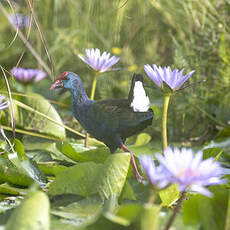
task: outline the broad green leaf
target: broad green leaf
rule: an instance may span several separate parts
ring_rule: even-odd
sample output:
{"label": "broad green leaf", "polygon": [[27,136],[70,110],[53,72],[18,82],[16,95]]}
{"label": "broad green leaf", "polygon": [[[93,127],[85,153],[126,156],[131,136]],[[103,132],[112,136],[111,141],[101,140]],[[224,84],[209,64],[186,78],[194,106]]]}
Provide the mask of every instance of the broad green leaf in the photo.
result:
{"label": "broad green leaf", "polygon": [[219,157],[223,152],[224,151],[219,148],[205,148],[203,151],[203,159],[206,159],[212,157],[216,159],[217,161]]}
{"label": "broad green leaf", "polygon": [[105,161],[104,166],[100,172],[98,176],[98,181],[97,188],[100,194],[107,199],[113,194],[114,195],[119,196],[125,183],[129,167],[130,161],[130,154],[126,153],[117,153],[112,155]]}
{"label": "broad green leaf", "polygon": [[77,202],[75,202],[65,207],[61,207],[57,210],[52,210],[51,212],[52,214],[63,218],[70,219],[74,220],[76,226],[86,225],[90,224],[96,220],[101,213],[102,212],[103,202],[98,196],[90,196],[92,197],[87,197]]}
{"label": "broad green leaf", "polygon": [[95,149],[84,151],[86,149],[82,149],[82,146],[77,144],[70,143],[64,142],[58,142],[56,145],[59,151],[63,153],[66,156],[75,161],[80,162],[92,161],[96,163],[103,163],[110,155],[109,149],[106,147],[102,147]]}
{"label": "broad green leaf", "polygon": [[179,189],[178,191],[178,186],[176,184],[172,184],[174,185],[171,185],[165,189],[160,191],[159,194],[159,195],[161,199],[162,203],[161,205],[164,206],[168,206],[166,207],[170,206],[179,198],[180,194]]}
{"label": "broad green leaf", "polygon": [[29,197],[24,200],[20,206],[16,208],[10,217],[8,222],[6,226],[6,230],[49,230],[49,224],[50,226],[49,219],[49,208],[50,210],[49,200],[47,196],[44,192],[38,191],[36,192],[35,192]]}
{"label": "broad green leaf", "polygon": [[187,225],[195,224],[200,223],[202,228],[202,229],[207,230],[217,230],[224,229],[227,215],[228,197],[229,193],[227,189],[223,188],[223,186],[217,186],[209,189],[213,192],[213,198],[206,197],[202,195],[199,194],[193,195],[187,200],[183,202],[182,212],[183,214],[183,222]]}
{"label": "broad green leaf", "polygon": [[230,137],[230,125],[227,125],[225,128],[220,131],[219,132],[216,137],[217,140],[219,138]]}
{"label": "broad green leaf", "polygon": [[26,194],[26,190],[24,189],[19,188],[15,187],[14,187],[11,185],[7,183],[2,183],[4,184],[0,184],[0,193],[2,194],[17,195],[24,195]]}
{"label": "broad green leaf", "polygon": [[156,149],[154,149],[149,145],[151,144],[148,144],[144,146],[128,146],[129,150],[131,150],[135,156],[139,156],[145,154],[149,154],[153,155],[155,151],[156,152],[161,152]]}
{"label": "broad green leaf", "polygon": [[130,203],[132,204],[125,204],[120,207],[117,213],[117,215],[124,218],[130,222],[130,223],[134,221],[137,217],[138,216],[140,215],[142,208],[143,207],[139,204],[135,203]]}
{"label": "broad green leaf", "polygon": [[136,200],[136,197],[134,191],[132,187],[128,181],[127,179],[126,181],[121,194],[119,199],[119,203],[120,202],[126,199],[135,200]]}
{"label": "broad green leaf", "polygon": [[41,186],[43,186],[45,185],[47,181],[43,173],[39,168],[36,162],[31,159],[25,155],[23,160],[22,161],[20,160],[19,159],[16,153],[10,153],[12,154],[8,154],[8,157],[11,162],[16,166],[18,170],[29,176],[34,180],[38,182]]}
{"label": "broad green leaf", "polygon": [[67,167],[62,165],[59,165],[55,162],[40,162],[42,163],[38,163],[38,166],[41,171],[46,175],[50,175],[49,176],[53,175],[57,176],[60,173],[67,169]]}
{"label": "broad green leaf", "polygon": [[158,215],[160,210],[160,206],[148,204],[141,205],[139,204],[125,204],[120,207],[116,215],[109,214],[105,215],[105,217],[112,222],[113,222],[117,224],[125,226],[129,226],[128,229],[152,230],[156,230],[157,229],[158,221]]}
{"label": "broad green leaf", "polygon": [[58,216],[52,215],[51,218],[51,230],[87,230],[84,228],[78,228],[73,220],[69,220],[64,218],[59,218]]}
{"label": "broad green leaf", "polygon": [[56,147],[56,143],[52,141],[41,138],[29,136],[24,136],[23,141],[24,147],[26,151],[43,150],[43,151],[45,150],[56,154],[60,154]]}
{"label": "broad green leaf", "polygon": [[62,172],[58,173],[54,182],[50,184],[49,193],[50,195],[67,194],[72,194],[84,196],[88,196],[99,192],[102,197],[109,198],[112,194],[118,196],[119,196],[121,192],[125,182],[129,166],[130,156],[131,155],[123,153],[121,154],[113,154],[106,160],[104,164],[98,164],[91,162],[80,163],[74,166],[70,167]]}
{"label": "broad green leaf", "polygon": [[151,136],[149,134],[145,133],[142,133],[138,135],[136,141],[135,146],[141,146],[145,145],[149,143],[151,139]]}
{"label": "broad green leaf", "polygon": [[[207,149],[213,149],[213,152],[211,153],[216,153],[216,154],[215,158],[217,159],[218,158],[219,160],[219,157],[227,159],[230,159],[230,155],[228,154],[230,149],[230,138],[228,137],[226,138],[221,138],[217,140],[212,140],[209,144],[204,146],[203,149],[204,152]],[[208,152],[210,151],[208,150],[207,150]],[[227,160],[226,163],[228,163]],[[219,153],[218,151],[219,149]]]}
{"label": "broad green leaf", "polygon": [[[114,222],[102,215],[95,223],[91,225],[86,227],[84,230],[127,230],[127,227],[116,222]],[[134,230],[132,229],[134,228],[130,229],[128,230]]]}
{"label": "broad green leaf", "polygon": [[55,109],[45,98],[38,94],[37,94],[32,93],[33,97],[20,97],[20,102],[16,100],[13,100],[14,104],[18,105],[18,111],[20,119],[17,123],[18,126],[28,130],[34,130],[37,132],[46,134],[54,136],[64,140],[65,136],[65,129],[63,128],[63,124],[61,119],[59,115]]}
{"label": "broad green leaf", "polygon": [[93,162],[88,162],[86,163],[80,163],[74,166],[70,167],[62,172],[58,174],[54,182],[50,184],[49,193],[50,195],[69,194],[75,194],[83,196],[88,196],[93,194],[97,192],[96,188],[96,184],[98,180],[98,176],[101,169],[103,167],[102,164],[96,164]]}
{"label": "broad green leaf", "polygon": [[16,185],[23,186],[28,186],[32,184],[33,182],[32,178],[23,170],[20,170],[12,164],[9,160],[2,156],[0,158],[0,182],[8,182]]}

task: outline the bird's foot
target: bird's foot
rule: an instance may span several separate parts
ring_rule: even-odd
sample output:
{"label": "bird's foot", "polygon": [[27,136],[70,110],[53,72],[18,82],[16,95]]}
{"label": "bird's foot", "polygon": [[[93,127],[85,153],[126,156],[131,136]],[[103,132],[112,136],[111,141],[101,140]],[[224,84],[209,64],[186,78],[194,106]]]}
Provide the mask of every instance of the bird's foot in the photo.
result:
{"label": "bird's foot", "polygon": [[145,182],[144,181],[144,177],[142,177],[139,173],[137,174],[136,175],[136,180],[141,183]]}

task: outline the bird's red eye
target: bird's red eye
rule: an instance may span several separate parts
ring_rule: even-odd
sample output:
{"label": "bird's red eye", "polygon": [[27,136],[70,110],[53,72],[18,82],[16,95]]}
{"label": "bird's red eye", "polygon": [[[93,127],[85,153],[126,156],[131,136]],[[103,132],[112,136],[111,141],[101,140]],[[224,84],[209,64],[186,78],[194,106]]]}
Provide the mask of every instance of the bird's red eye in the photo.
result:
{"label": "bird's red eye", "polygon": [[59,79],[63,79],[67,80],[68,78],[67,79],[68,72],[64,72]]}

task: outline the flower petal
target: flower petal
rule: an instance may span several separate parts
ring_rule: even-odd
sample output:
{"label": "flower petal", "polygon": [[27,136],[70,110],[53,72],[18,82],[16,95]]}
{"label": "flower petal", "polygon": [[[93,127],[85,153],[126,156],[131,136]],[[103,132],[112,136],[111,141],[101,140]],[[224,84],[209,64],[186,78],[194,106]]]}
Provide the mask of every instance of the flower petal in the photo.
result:
{"label": "flower petal", "polygon": [[103,52],[102,55],[100,49],[96,48],[97,49],[92,48],[94,49],[86,49],[85,52],[86,57],[85,59],[82,55],[78,54],[78,56],[81,60],[87,64],[96,71],[99,72],[104,72],[111,68],[114,65],[119,61],[119,58],[115,56],[110,57],[111,54],[109,53]]}
{"label": "flower petal", "polygon": [[153,64],[153,68],[151,68],[149,64],[145,65],[144,66],[144,70],[146,73],[153,81],[157,86],[161,88],[162,87],[162,83],[163,81],[170,87],[172,91],[178,90],[190,77],[195,71],[191,71],[190,73],[185,76],[183,76],[183,73],[184,69],[183,69],[180,71],[177,69],[172,70],[169,66],[161,68],[163,67],[159,66],[159,68],[157,65]]}

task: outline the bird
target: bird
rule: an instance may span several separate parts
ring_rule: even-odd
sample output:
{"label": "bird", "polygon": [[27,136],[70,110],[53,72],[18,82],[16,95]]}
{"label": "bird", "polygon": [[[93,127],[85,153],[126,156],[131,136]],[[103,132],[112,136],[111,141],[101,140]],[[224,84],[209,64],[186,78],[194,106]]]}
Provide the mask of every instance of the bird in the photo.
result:
{"label": "bird", "polygon": [[109,148],[111,153],[115,153],[118,148],[130,153],[130,161],[134,171],[137,181],[141,182],[143,179],[138,170],[135,161],[133,153],[126,147],[125,142],[127,138],[141,131],[152,124],[154,113],[150,106],[150,102],[144,88],[143,77],[141,74],[134,74],[132,78],[130,91],[127,99],[109,99],[97,101],[91,100],[87,95],[82,82],[79,76],[72,72],[65,72],[51,84],[50,89],[52,90],[60,88],[68,89],[71,93],[72,97],[72,115],[78,120],[80,124],[91,136],[104,143]]}

